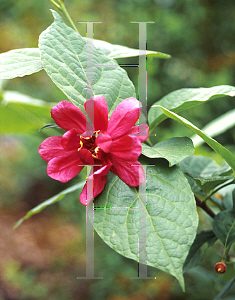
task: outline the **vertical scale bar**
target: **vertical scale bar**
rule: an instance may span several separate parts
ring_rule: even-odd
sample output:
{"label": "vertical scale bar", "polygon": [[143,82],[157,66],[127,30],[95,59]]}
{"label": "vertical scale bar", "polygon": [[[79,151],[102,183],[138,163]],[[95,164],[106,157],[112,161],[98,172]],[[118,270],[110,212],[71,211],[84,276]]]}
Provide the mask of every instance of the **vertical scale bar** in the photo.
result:
{"label": "vertical scale bar", "polygon": [[[145,181],[145,182],[139,185],[139,232],[138,249],[139,254],[138,273],[138,277],[132,277],[129,279],[157,279],[154,277],[147,277],[147,211],[146,213],[147,207],[147,203],[146,184],[146,180]],[[145,177],[146,178],[147,170],[147,165],[141,165],[144,169]],[[133,165],[133,167],[139,167],[139,179],[141,176],[141,167],[138,165]],[[150,165],[148,166],[152,166],[154,165]]]}
{"label": "vertical scale bar", "polygon": [[[140,119],[140,125],[143,124],[147,124],[147,57],[146,52],[147,46],[146,48],[147,38],[147,23],[156,23],[154,22],[130,22],[133,23],[138,23],[139,25],[139,54],[140,52],[139,59],[139,78],[138,82],[139,100],[142,104],[142,112],[143,116],[142,121]],[[139,134],[141,136],[146,136],[147,134],[146,130],[144,127],[140,127]]]}
{"label": "vertical scale bar", "polygon": [[[77,277],[77,279],[103,279],[103,277],[95,277],[94,274],[94,231],[93,227],[94,213],[93,201],[89,201],[91,202],[86,206],[86,277]],[[86,93],[86,98],[87,100],[94,96],[93,92],[94,78],[94,65],[93,61],[94,51],[94,46],[92,42],[93,36],[94,27],[94,23],[103,23],[101,22],[81,22],[87,24],[87,37],[91,39],[87,43],[86,51],[87,61],[86,76],[87,80]],[[93,180],[94,166],[87,166],[87,178],[91,175],[92,179],[87,180],[87,198],[93,197]],[[94,124],[94,106],[89,105],[88,110],[89,108],[89,114],[92,124]],[[86,135],[90,135],[88,128],[90,127],[87,122]],[[94,130],[92,127],[92,134]]]}
{"label": "vertical scale bar", "polygon": [[[139,253],[138,274],[138,278],[130,278],[133,279],[156,279],[153,277],[147,277],[147,249],[146,251],[147,243],[147,233],[146,229],[147,227],[147,214],[146,212],[147,206],[146,183],[146,182],[139,185]],[[142,120],[139,125],[147,123],[147,57],[146,53],[147,31],[147,23],[156,23],[154,22],[130,22],[133,23],[139,23],[139,77],[138,86],[139,96],[139,100],[142,104],[142,110],[143,116]],[[146,128],[140,126],[139,135],[142,136],[147,136]],[[143,166],[146,179],[146,167],[148,166]],[[139,167],[139,179],[141,170]]]}

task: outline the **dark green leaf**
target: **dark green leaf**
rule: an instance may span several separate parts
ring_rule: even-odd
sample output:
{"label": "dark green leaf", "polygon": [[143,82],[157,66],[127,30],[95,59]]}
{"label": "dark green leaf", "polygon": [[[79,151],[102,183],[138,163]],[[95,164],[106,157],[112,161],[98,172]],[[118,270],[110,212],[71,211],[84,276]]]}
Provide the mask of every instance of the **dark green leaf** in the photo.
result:
{"label": "dark green leaf", "polygon": [[221,298],[231,287],[235,281],[235,277],[234,277],[224,286],[223,290],[212,300],[217,300],[221,299]]}
{"label": "dark green leaf", "polygon": [[226,210],[217,214],[213,221],[213,230],[216,235],[223,243],[226,247],[229,247],[235,240],[235,212],[232,210]]}
{"label": "dark green leaf", "polygon": [[[184,264],[184,272],[186,272],[190,269],[201,264],[201,263],[204,253],[208,248],[209,247],[213,245],[217,239],[217,238],[212,230],[207,230],[209,231],[202,231],[199,233],[197,235],[191,247],[188,255]],[[206,242],[208,244],[206,249],[204,249],[203,254],[201,248]]]}

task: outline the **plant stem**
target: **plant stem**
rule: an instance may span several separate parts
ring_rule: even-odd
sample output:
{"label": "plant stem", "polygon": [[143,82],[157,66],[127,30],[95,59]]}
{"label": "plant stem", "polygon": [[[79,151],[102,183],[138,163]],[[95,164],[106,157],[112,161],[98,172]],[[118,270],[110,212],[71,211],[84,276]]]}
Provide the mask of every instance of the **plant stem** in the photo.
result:
{"label": "plant stem", "polygon": [[148,145],[152,147],[153,146],[149,138],[149,136],[145,141]]}
{"label": "plant stem", "polygon": [[79,33],[69,14],[64,4],[64,1],[62,0],[56,0],[60,3],[59,4],[54,1],[55,0],[50,0],[51,3],[56,6],[57,10],[58,9],[62,12],[72,28],[78,33]]}
{"label": "plant stem", "polygon": [[53,0],[49,0],[51,3],[57,7],[57,9],[61,10],[61,7]]}
{"label": "plant stem", "polygon": [[193,196],[195,196],[196,204],[196,205],[204,210],[209,216],[213,218],[215,217],[215,213],[209,208],[205,202],[201,200],[195,195]]}
{"label": "plant stem", "polygon": [[235,183],[233,182],[234,180],[231,182],[226,183],[222,186],[221,186],[210,193],[203,201],[207,201],[206,200],[210,199],[210,197],[221,189],[229,185]]}

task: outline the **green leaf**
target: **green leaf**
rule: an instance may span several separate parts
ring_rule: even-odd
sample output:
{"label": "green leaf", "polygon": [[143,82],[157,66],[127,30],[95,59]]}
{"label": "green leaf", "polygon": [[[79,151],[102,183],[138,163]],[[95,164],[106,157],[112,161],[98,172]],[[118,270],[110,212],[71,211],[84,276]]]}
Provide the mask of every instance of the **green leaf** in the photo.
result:
{"label": "green leaf", "polygon": [[[156,58],[167,59],[171,58],[171,56],[167,54],[159,52],[153,51],[147,51],[136,49],[130,48],[125,46],[117,45],[112,44],[105,41],[94,39],[92,41],[96,47],[103,51],[108,57],[115,59],[122,58],[133,57],[141,55],[146,55],[156,57]],[[87,40],[92,40],[88,38],[87,38]]]}
{"label": "green leaf", "polygon": [[[221,134],[225,132],[229,129],[235,126],[235,109],[233,109],[217,118],[211,122],[206,125],[206,126],[202,128],[202,131],[211,137],[213,137]],[[195,134],[192,138],[191,136],[192,142],[193,140],[194,147],[197,147],[204,143],[203,139],[196,135]]]}
{"label": "green leaf", "polygon": [[[147,257],[147,264],[164,271],[176,277],[184,289],[184,282],[182,272],[183,265],[191,245],[195,237],[198,221],[194,196],[188,183],[183,174],[177,166],[169,167],[165,161],[159,160],[156,166],[147,168],[147,187],[146,194],[139,196],[138,189],[128,186],[120,179],[115,175],[109,172],[107,182],[103,191],[96,199],[94,203],[95,207],[94,218],[94,228],[102,239],[115,251],[128,258],[138,261],[139,215],[139,207],[146,207]],[[141,200],[147,195],[147,205]]]}
{"label": "green leaf", "polygon": [[[198,233],[191,247],[187,257],[184,264],[184,272],[186,272],[192,268],[201,264],[203,256],[205,252],[208,248],[214,244],[217,239],[217,238],[212,230],[207,230],[209,231],[202,231]],[[202,253],[201,247],[206,243],[208,244]]]}
{"label": "green leaf", "polygon": [[233,277],[224,287],[222,290],[213,300],[220,300],[223,295],[229,290],[234,283],[235,281],[235,277]]}
{"label": "green leaf", "polygon": [[229,247],[235,240],[235,212],[232,210],[226,210],[221,212],[216,215],[213,221],[213,230],[217,237],[222,241],[225,246],[225,247]]}
{"label": "green leaf", "polygon": [[49,103],[39,99],[35,99],[27,95],[22,94],[18,92],[10,91],[4,91],[3,94],[3,99],[0,103],[1,124],[0,129],[0,133],[4,134],[15,133],[28,133],[38,131],[45,123],[45,121],[49,119],[51,107],[55,105],[55,103]]}
{"label": "green leaf", "polygon": [[23,49],[19,49],[13,50],[0,54],[0,79],[11,79],[17,77],[21,77],[27,75],[29,75],[39,71],[43,69],[42,62],[41,62],[39,49],[35,48],[27,48]]}
{"label": "green leaf", "polygon": [[142,154],[150,158],[163,158],[169,161],[169,165],[170,167],[178,163],[184,159],[185,157],[193,155],[194,151],[193,143],[192,143],[191,139],[190,139],[186,137],[175,137],[173,138],[167,139],[156,144],[152,147],[150,147],[146,144],[142,144]]}
{"label": "green leaf", "polygon": [[208,194],[214,190],[217,187],[226,182],[227,183],[232,183],[234,180],[234,176],[212,176],[214,175],[208,176],[203,176],[186,173],[186,175],[192,178],[203,191],[207,194]]}
{"label": "green leaf", "polygon": [[46,29],[39,37],[39,47],[44,68],[55,84],[64,92],[68,99],[84,111],[83,105],[86,99],[87,86],[91,87],[93,95],[103,95],[107,102],[109,108],[110,114],[121,101],[129,97],[135,97],[135,88],[128,76],[125,70],[120,67],[115,60],[109,58],[100,50],[94,47],[92,55],[94,64],[92,69],[92,73],[94,77],[94,84],[88,81],[87,74],[87,48],[93,49],[93,45],[65,24],[63,20],[56,12],[52,11],[55,20],[53,24]]}
{"label": "green leaf", "polygon": [[25,220],[28,219],[32,216],[36,214],[37,214],[50,205],[51,205],[63,199],[65,195],[66,195],[79,189],[83,187],[85,183],[85,181],[80,183],[79,183],[70,187],[66,189],[54,196],[50,198],[42,203],[38,205],[34,208],[27,212],[25,216],[19,220],[17,222],[14,226],[14,230],[15,229]]}
{"label": "green leaf", "polygon": [[235,96],[235,87],[227,85],[220,85],[222,86],[217,86],[209,88],[185,88],[178,90],[172,92],[164,97],[160,100],[153,104],[149,111],[148,119],[150,126],[150,134],[156,126],[168,117],[163,114],[160,108],[162,106],[172,111],[177,113],[196,106],[203,103],[214,99],[219,97],[226,96]]}
{"label": "green leaf", "polygon": [[213,150],[222,156],[222,157],[235,172],[235,156],[228,150],[215,140],[210,137],[190,122],[184,118],[176,114],[161,106],[159,106],[167,117],[171,118],[176,121],[192,130],[195,133],[201,137]]}

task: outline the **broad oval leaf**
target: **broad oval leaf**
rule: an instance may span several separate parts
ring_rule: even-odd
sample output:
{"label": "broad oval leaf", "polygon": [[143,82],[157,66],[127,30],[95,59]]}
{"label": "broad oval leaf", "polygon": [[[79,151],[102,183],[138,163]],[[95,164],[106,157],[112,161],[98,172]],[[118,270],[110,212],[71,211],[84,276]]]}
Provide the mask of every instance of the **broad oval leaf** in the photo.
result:
{"label": "broad oval leaf", "polygon": [[156,144],[152,147],[149,146],[145,144],[142,144],[142,154],[150,158],[163,158],[169,161],[169,165],[170,167],[178,163],[188,156],[189,156],[193,155],[194,151],[193,143],[192,143],[191,139],[190,139],[186,137],[175,137],[173,138],[167,139]]}
{"label": "broad oval leaf", "polygon": [[[115,175],[111,173],[108,174],[108,179],[105,187],[103,191],[96,199],[94,203],[95,208],[94,217],[94,227],[99,235],[112,249],[128,258],[138,261],[139,215],[139,207],[145,207],[146,217],[146,223],[142,224],[142,228],[146,229],[147,259],[147,264],[162,270],[176,277],[179,281],[182,287],[184,287],[184,282],[182,272],[183,265],[188,253],[190,247],[195,237],[198,221],[194,196],[186,179],[178,167],[175,166],[170,169],[165,161],[159,161],[156,167],[147,167],[147,188],[146,193],[140,196],[137,188],[130,187]],[[147,206],[142,202],[143,196],[147,196]]]}
{"label": "broad oval leaf", "polygon": [[[87,88],[91,89],[91,95],[103,95],[107,102],[111,114],[117,105],[123,100],[129,97],[135,97],[135,87],[128,77],[126,71],[119,66],[116,61],[108,57],[98,49],[89,41],[80,36],[79,34],[65,24],[62,18],[56,12],[52,11],[53,15],[55,19],[53,24],[46,29],[39,37],[39,47],[44,68],[53,81],[64,93],[68,99],[84,111],[83,105],[86,99]],[[92,66],[88,64],[88,58],[92,62]]]}
{"label": "broad oval leaf", "polygon": [[41,60],[40,55],[39,49],[35,48],[24,48],[26,49],[21,49],[11,50],[7,52],[0,54],[0,79],[11,79],[17,77],[21,77],[23,76],[32,74],[41,70],[43,67]]}
{"label": "broad oval leaf", "polygon": [[226,96],[235,96],[235,87],[227,85],[220,85],[222,86],[217,86],[209,88],[185,88],[178,90],[172,92],[165,96],[160,100],[153,104],[149,110],[148,119],[150,126],[150,134],[156,126],[168,117],[163,114],[163,113],[159,107],[159,105],[171,110],[172,111],[177,113],[196,106],[203,103],[214,99],[219,97]]}

